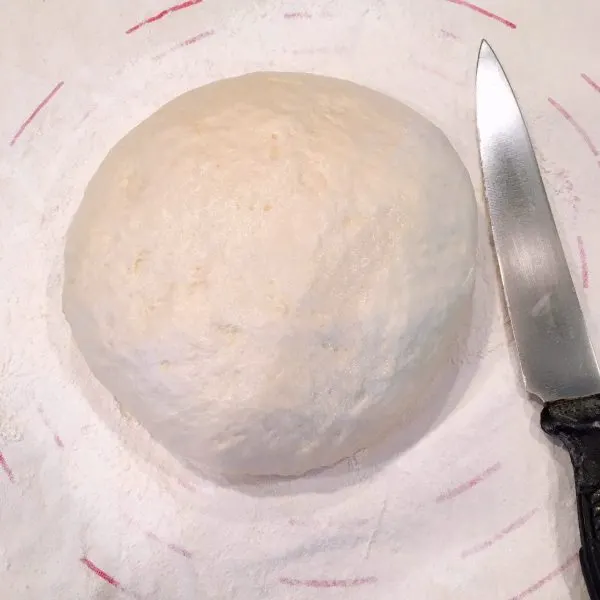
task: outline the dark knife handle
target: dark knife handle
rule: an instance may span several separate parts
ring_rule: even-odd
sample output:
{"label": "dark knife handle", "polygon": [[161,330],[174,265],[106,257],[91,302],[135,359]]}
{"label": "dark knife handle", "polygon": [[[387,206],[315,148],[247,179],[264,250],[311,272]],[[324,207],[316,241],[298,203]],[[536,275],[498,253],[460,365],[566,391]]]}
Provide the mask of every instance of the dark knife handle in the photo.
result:
{"label": "dark knife handle", "polygon": [[579,399],[559,400],[546,405],[541,414],[541,427],[546,433],[559,439],[569,452],[573,466],[577,501],[580,534],[582,546],[579,554],[581,566],[591,600],[600,600],[600,394]]}

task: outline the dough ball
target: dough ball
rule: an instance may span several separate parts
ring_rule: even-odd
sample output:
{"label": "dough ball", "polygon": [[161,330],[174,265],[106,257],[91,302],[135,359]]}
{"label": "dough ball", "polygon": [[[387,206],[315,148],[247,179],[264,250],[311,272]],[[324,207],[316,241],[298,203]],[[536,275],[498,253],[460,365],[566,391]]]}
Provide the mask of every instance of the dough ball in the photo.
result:
{"label": "dough ball", "polygon": [[138,126],[115,146],[92,179],[66,237],[63,307],[75,341],[94,375],[155,438],[193,470],[232,479],[268,475],[296,475],[334,463],[374,443],[401,424],[413,403],[427,398],[434,376],[452,360],[451,345],[469,317],[476,239],[476,207],[469,175],[445,136],[420,115],[394,99],[347,81],[306,74],[255,73],[210,84],[176,98]]}

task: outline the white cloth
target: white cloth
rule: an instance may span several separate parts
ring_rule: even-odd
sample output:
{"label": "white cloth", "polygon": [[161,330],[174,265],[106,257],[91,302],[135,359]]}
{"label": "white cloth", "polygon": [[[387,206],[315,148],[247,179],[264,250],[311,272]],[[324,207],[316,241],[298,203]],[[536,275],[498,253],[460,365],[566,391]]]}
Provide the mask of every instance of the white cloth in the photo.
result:
{"label": "white cloth", "polygon": [[[505,336],[492,256],[488,247],[482,252],[474,331],[456,389],[424,418],[411,447],[381,449],[317,476],[263,488],[223,489],[191,476],[107,401],[95,411],[85,400],[86,390],[75,387],[71,374],[77,359],[71,356],[60,308],[62,238],[90,177],[112,145],[143,118],[180,93],[211,80],[258,69],[310,71],[347,78],[394,95],[424,113],[448,135],[468,167],[478,193],[480,185],[474,123],[474,67],[480,39],[486,36],[501,58],[523,106],[585,309],[599,306],[600,285],[594,272],[600,256],[600,216],[595,207],[600,187],[600,95],[591,82],[600,82],[598,24],[600,6],[586,1],[525,3],[514,0],[481,0],[483,8],[517,25],[515,29],[459,0],[393,0],[309,2],[188,2],[168,13],[160,0],[140,2],[42,3],[30,1],[6,5],[0,66],[2,97],[0,136],[5,142],[0,168],[0,330],[3,342],[0,357],[0,557],[2,597],[23,599],[131,597],[149,599],[310,599],[320,591],[329,598],[477,599],[586,598],[575,554],[579,545],[568,454],[550,444],[538,427],[539,408],[524,396]],[[600,312],[590,311],[588,320],[597,344]],[[589,271],[585,290],[581,271],[584,257]],[[54,90],[44,107],[33,111]]]}

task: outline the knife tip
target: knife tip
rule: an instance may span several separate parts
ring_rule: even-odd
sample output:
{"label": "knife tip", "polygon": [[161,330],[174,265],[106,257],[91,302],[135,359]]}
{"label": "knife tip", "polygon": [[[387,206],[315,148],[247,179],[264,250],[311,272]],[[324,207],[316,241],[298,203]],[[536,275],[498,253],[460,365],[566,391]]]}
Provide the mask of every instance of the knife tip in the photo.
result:
{"label": "knife tip", "polygon": [[482,55],[493,52],[490,45],[489,44],[486,39],[482,39],[481,41],[478,55],[481,60]]}
{"label": "knife tip", "polygon": [[483,65],[487,63],[498,63],[498,60],[493,50],[487,40],[483,39],[482,38],[478,54],[477,62],[477,66],[476,70],[478,75]]}

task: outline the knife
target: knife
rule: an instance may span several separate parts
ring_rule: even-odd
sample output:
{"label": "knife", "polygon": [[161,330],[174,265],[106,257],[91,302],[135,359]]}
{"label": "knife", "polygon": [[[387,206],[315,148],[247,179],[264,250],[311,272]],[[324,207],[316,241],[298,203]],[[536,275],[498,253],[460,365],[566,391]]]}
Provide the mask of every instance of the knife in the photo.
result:
{"label": "knife", "polygon": [[562,442],[570,454],[573,465],[581,542],[580,561],[588,592],[592,600],[600,600],[600,371],[565,257],[528,132],[514,93],[499,61],[485,39],[480,46],[476,77],[476,118],[482,175],[494,245],[508,311],[526,390],[542,401],[541,426],[546,433]]}

